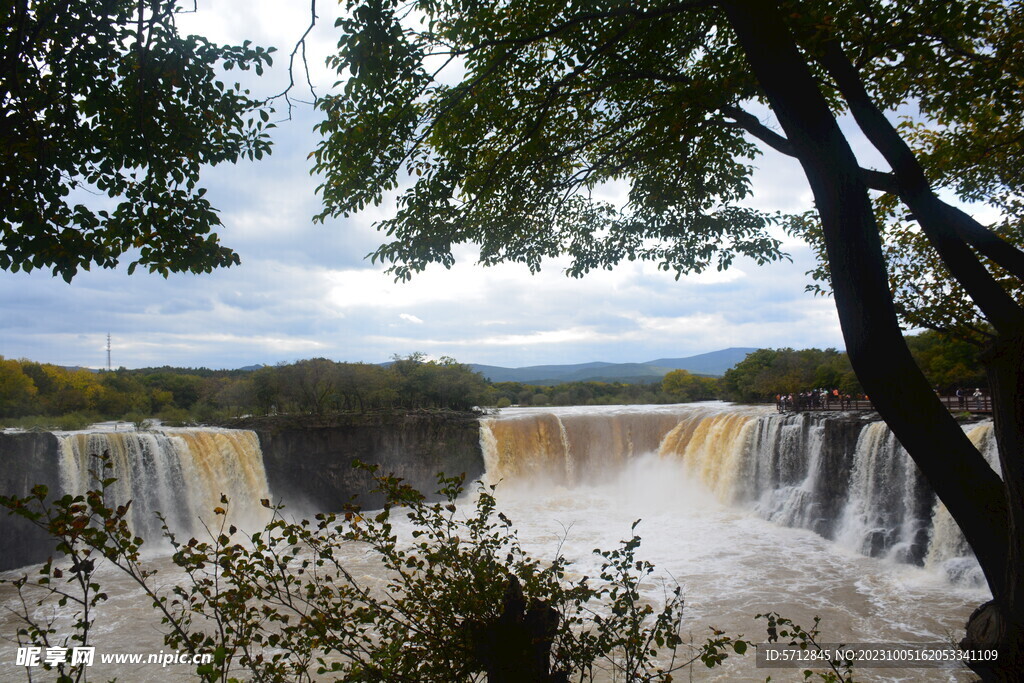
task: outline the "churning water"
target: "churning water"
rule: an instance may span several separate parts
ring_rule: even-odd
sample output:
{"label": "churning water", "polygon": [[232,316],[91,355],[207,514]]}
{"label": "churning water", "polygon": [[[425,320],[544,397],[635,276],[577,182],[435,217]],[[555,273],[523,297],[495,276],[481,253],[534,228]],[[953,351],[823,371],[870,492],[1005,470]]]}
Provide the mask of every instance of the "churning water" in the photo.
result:
{"label": "churning water", "polygon": [[[774,610],[807,627],[820,615],[823,642],[949,642],[957,638],[972,609],[989,596],[976,580],[976,567],[957,529],[884,428],[868,423],[830,424],[818,417],[777,415],[765,410],[714,404],[696,405],[507,410],[481,421],[481,444],[486,462],[485,482],[495,485],[499,508],[512,520],[525,547],[536,557],[568,556],[576,573],[594,576],[600,564],[594,548],[610,549],[631,535],[633,521],[643,541],[639,555],[657,565],[656,579],[644,583],[645,598],[657,603],[678,582],[686,599],[684,630],[695,643],[703,642],[713,627],[763,642],[765,624],[753,615]],[[112,476],[133,477],[132,496],[175,508],[185,529],[203,505],[216,504],[221,487],[235,486],[231,498],[255,503],[268,495],[261,467],[250,456],[250,437],[167,434],[147,444],[126,445],[124,459],[111,446],[79,436],[63,442],[67,482],[81,481],[82,468],[75,465],[83,452],[104,448],[122,465]],[[98,576],[112,597],[103,607],[95,640],[99,651],[157,653],[162,648],[157,615],[131,583],[105,567]],[[750,652],[711,672],[699,665],[691,675],[700,680],[801,680],[798,670],[756,669]],[[141,665],[94,670],[89,677],[100,681],[116,674],[124,680],[189,680],[189,667]],[[967,680],[967,671],[915,669],[861,669],[857,680]],[[178,469],[196,471],[194,479],[175,473],[170,480],[183,482],[173,496],[155,473],[162,465],[137,463],[168,447],[174,451]],[[13,644],[0,645],[0,680],[25,680],[24,670],[13,667]],[[983,450],[992,450],[988,428],[982,425],[970,433]],[[174,581],[169,562],[158,554],[153,560],[165,582]],[[12,634],[17,620],[9,613],[0,617],[2,634]],[[235,464],[198,465],[222,457],[235,458]],[[12,595],[6,586],[1,598],[9,605]],[[218,472],[228,473],[226,481],[213,481]]]}
{"label": "churning water", "polygon": [[[600,562],[591,551],[630,537],[632,523],[640,518],[641,556],[656,565],[664,582],[681,584],[686,601],[685,628],[696,643],[705,640],[712,626],[760,642],[765,638],[764,621],[754,621],[754,614],[776,611],[807,627],[820,615],[823,642],[949,642],[958,638],[970,612],[989,595],[978,582],[977,567],[952,520],[919,479],[914,466],[880,423],[851,423],[840,429],[817,416],[776,415],[772,411],[714,404],[682,406],[510,410],[483,421],[481,433],[489,483],[496,483],[499,505],[516,523],[522,540],[541,556],[559,546],[583,574],[593,575]],[[729,680],[801,680],[798,670],[754,669],[753,657],[731,661],[723,670],[693,670],[695,678]],[[857,680],[967,680],[968,672],[921,669],[860,669]],[[981,425],[968,432],[991,459],[990,426]],[[664,593],[664,583],[655,581],[647,584],[647,598],[657,603]]]}

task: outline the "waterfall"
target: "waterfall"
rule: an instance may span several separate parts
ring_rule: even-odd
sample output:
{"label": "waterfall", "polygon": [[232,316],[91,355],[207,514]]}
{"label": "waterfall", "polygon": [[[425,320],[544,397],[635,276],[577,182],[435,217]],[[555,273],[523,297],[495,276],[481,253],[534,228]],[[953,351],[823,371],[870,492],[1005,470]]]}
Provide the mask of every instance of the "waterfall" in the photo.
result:
{"label": "waterfall", "polygon": [[[480,440],[489,481],[532,484],[542,481],[568,487],[615,476],[629,461],[645,453],[678,460],[686,476],[711,492],[723,503],[742,507],[775,524],[809,529],[855,552],[941,571],[953,581],[981,583],[981,571],[955,523],[927,485],[919,471],[884,423],[850,415],[777,414],[770,410],[714,403],[671,406],[513,409],[482,420]],[[965,427],[969,436],[993,465],[998,460],[990,422]]]}
{"label": "waterfall", "polygon": [[847,501],[836,538],[840,543],[869,556],[886,556],[892,554],[899,560],[921,564],[928,544],[931,513],[936,498],[928,488],[917,468],[884,423],[875,421],[862,431],[857,444]]}
{"label": "waterfall", "polygon": [[742,476],[747,454],[746,445],[757,422],[753,416],[736,413],[723,413],[710,415],[697,413],[684,419],[666,435],[658,449],[659,454],[664,457],[677,457],[681,459],[686,470],[702,482],[723,501],[732,502],[741,495]]}
{"label": "waterfall", "polygon": [[809,419],[803,414],[759,420],[756,436],[750,450],[753,475],[748,486],[748,498],[756,496],[755,508],[762,517],[784,526],[808,528],[824,535],[828,533],[831,520],[822,506],[822,497],[819,493],[824,487],[823,479],[835,473],[827,473],[822,466],[824,444],[824,426]]}
{"label": "waterfall", "polygon": [[662,437],[679,423],[681,411],[647,405],[647,411],[618,406],[613,410],[605,411],[598,420],[588,409],[564,408],[557,411],[538,409],[523,409],[508,411],[496,418],[484,418],[481,422],[481,448],[484,455],[487,479],[490,483],[541,480],[558,485],[572,485],[608,478],[638,454],[657,452]]}
{"label": "waterfall", "polygon": [[[204,536],[204,524],[215,530],[220,522],[213,510],[218,507],[227,508],[227,522],[244,528],[269,522],[269,511],[259,502],[270,497],[257,435],[252,431],[207,429],[163,429],[158,431],[71,433],[58,435],[61,489],[65,494],[78,495],[97,488],[100,477],[117,479],[107,490],[111,502],[119,505],[131,500],[129,524],[133,533],[149,542],[162,538],[162,525],[155,513],[162,513],[170,531],[180,537]],[[108,455],[109,468],[100,472],[102,454]],[[221,502],[223,495],[229,500],[228,506]]]}
{"label": "waterfall", "polygon": [[[926,567],[941,570],[953,580],[980,585],[984,583],[983,573],[959,528],[943,504],[936,500],[932,513],[931,539],[924,563]],[[996,441],[992,423],[987,422],[973,426],[966,434],[997,473],[1001,473]]]}

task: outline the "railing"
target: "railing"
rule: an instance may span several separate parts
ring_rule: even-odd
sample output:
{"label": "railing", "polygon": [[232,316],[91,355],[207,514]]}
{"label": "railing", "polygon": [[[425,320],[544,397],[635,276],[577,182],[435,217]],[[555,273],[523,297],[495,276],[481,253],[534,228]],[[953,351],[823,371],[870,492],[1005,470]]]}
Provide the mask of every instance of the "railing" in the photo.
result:
{"label": "railing", "polygon": [[991,413],[993,408],[992,403],[992,399],[990,395],[984,394],[978,397],[971,395],[961,397],[953,396],[939,396],[940,401],[952,412]]}
{"label": "railing", "polygon": [[[824,411],[872,411],[876,409],[868,398],[848,398],[829,395],[825,397],[816,397],[797,395],[792,398],[784,398],[777,401],[777,408],[779,412]],[[952,412],[965,412],[987,414],[992,412],[992,398],[987,393],[980,396],[968,395],[960,397],[956,396],[938,396],[939,400]]]}

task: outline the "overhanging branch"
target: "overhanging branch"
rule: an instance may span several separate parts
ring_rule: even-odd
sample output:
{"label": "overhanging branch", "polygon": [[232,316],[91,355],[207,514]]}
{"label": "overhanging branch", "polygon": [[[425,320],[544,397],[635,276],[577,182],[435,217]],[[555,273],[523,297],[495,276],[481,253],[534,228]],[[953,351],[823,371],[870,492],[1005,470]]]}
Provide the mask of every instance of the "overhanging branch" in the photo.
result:
{"label": "overhanging branch", "polygon": [[961,284],[996,329],[1006,332],[1024,327],[1024,311],[984,266],[968,246],[972,241],[981,243],[999,258],[993,260],[1024,281],[1024,253],[1007,244],[1013,252],[997,246],[1001,239],[994,234],[982,241],[982,234],[989,232],[982,225],[972,226],[973,220],[963,212],[940,200],[931,187],[914,153],[868,94],[858,72],[836,40],[830,40],[816,57],[832,77],[849,106],[850,110],[862,131],[890,165],[897,180],[898,196],[914,213],[926,236],[939,253],[950,272]]}
{"label": "overhanging branch", "polygon": [[[761,122],[757,117],[737,106],[730,105],[719,108],[721,112],[735,121],[736,125],[782,154],[792,157],[796,156],[793,146],[789,140]],[[861,167],[860,172],[864,183],[871,189],[896,195],[898,189],[895,177],[891,174]]]}

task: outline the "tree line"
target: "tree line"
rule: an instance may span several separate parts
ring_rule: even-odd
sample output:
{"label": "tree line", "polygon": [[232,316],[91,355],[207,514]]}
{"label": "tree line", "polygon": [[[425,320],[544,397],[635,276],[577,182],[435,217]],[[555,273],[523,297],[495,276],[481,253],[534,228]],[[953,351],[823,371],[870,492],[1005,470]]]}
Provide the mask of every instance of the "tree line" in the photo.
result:
{"label": "tree line", "polygon": [[[813,389],[838,389],[840,393],[855,396],[865,394],[846,353],[834,349],[776,349],[760,349],[747,355],[744,360],[725,372],[720,381],[719,396],[724,399],[742,402],[760,402],[773,400],[775,396],[795,393]],[[932,330],[906,337],[908,346],[916,363],[934,390],[943,395],[953,395],[958,388],[989,388],[981,360],[979,347],[964,340],[943,336]]]}
{"label": "tree line", "polygon": [[[98,419],[138,419],[156,417],[176,423],[205,422],[248,414],[357,412],[382,409],[439,409],[468,410],[478,407],[655,404],[687,402],[716,399],[744,402],[772,401],[774,396],[818,388],[837,389],[844,394],[863,394],[846,354],[836,349],[758,349],[719,378],[697,375],[681,369],[668,372],[660,382],[641,383],[577,381],[548,386],[514,382],[491,382],[468,366],[448,357],[430,361],[421,353],[395,358],[388,364],[350,363],[317,358],[247,370],[161,367],[103,372],[0,357],[0,419],[16,419],[22,425],[29,416],[39,416],[39,426],[82,427]],[[976,345],[927,332],[908,338],[908,343],[925,376],[938,392],[951,395],[957,388],[988,388]]]}
{"label": "tree line", "polygon": [[98,419],[137,419],[156,417],[172,422],[202,422],[248,414],[303,413],[310,414],[392,408],[469,410],[476,406],[494,405],[493,390],[483,376],[451,358],[428,360],[421,354],[415,354],[381,365],[365,363],[340,363],[320,357],[252,370],[217,370],[167,367],[101,372],[22,360],[0,360],[0,418],[39,417],[39,426],[82,427]]}

